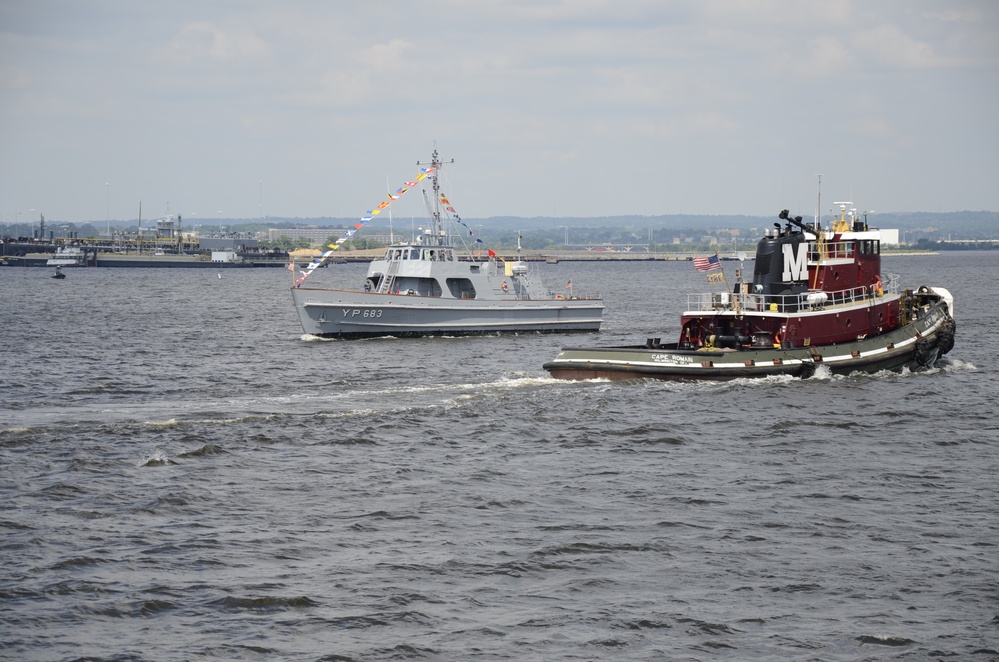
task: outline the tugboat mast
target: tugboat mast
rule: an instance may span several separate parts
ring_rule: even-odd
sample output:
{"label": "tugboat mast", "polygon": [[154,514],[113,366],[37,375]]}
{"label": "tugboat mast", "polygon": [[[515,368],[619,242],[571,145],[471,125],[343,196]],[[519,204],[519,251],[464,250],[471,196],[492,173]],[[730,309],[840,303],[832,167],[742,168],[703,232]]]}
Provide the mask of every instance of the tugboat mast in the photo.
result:
{"label": "tugboat mast", "polygon": [[817,174],[818,181],[817,186],[817,201],[815,217],[815,229],[817,233],[820,231],[821,227],[820,223],[821,219],[821,182],[822,174]]}

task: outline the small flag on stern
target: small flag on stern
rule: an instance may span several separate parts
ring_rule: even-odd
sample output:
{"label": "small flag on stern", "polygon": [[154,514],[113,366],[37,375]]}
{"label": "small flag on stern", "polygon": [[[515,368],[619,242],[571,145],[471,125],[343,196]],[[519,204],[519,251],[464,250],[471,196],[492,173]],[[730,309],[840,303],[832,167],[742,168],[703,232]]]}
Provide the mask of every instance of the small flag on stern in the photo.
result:
{"label": "small flag on stern", "polygon": [[716,255],[708,257],[694,257],[693,262],[695,267],[698,272],[704,272],[721,268],[719,257]]}
{"label": "small flag on stern", "polygon": [[565,289],[572,289],[572,283],[571,278],[567,283],[565,287]]}
{"label": "small flag on stern", "polygon": [[724,282],[724,275],[721,273],[713,273],[707,275],[707,282],[714,284],[720,284]]}

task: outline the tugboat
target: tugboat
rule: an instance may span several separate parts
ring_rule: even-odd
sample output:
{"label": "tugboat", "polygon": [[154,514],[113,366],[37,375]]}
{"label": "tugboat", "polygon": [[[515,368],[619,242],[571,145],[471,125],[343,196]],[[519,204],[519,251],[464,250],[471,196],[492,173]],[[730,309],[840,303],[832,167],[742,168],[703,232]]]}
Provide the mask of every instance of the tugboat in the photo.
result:
{"label": "tugboat", "polygon": [[470,254],[462,259],[444,226],[444,218],[463,224],[440,189],[438,175],[443,165],[435,149],[430,162],[425,164],[413,182],[408,182],[357,224],[356,229],[405,192],[429,177],[432,190],[431,221],[414,243],[402,242],[389,246],[382,258],[371,261],[362,289],[334,289],[303,286],[303,281],[316,269],[330,263],[344,238],[310,263],[290,290],[305,333],[326,338],[350,339],[380,337],[458,336],[518,332],[554,333],[599,331],[604,305],[598,296],[576,296],[569,281],[564,294],[546,290],[531,274],[527,263],[521,260],[519,244],[517,260],[505,261],[490,249],[484,261]]}
{"label": "tugboat", "polygon": [[[809,225],[783,209],[776,224],[758,242],[752,283],[737,281],[731,291],[688,295],[687,309],[682,315],[678,343],[661,343],[659,338],[648,338],[644,345],[600,348],[565,348],[543,367],[555,378],[576,380],[596,378],[618,380],[646,378],[681,381],[714,380],[785,375],[808,378],[824,365],[832,374],[930,368],[954,346],[953,296],[945,288],[924,286],[902,290],[895,275],[881,276],[880,231],[870,228],[846,202],[830,230],[823,230],[818,219]],[[704,271],[722,268],[716,255],[695,266]]]}

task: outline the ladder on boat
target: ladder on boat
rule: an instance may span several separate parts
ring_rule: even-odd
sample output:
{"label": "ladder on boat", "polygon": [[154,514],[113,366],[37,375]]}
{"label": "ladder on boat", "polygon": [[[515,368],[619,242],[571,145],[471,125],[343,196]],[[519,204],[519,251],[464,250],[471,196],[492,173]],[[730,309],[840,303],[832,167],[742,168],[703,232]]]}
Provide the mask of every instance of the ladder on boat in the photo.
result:
{"label": "ladder on boat", "polygon": [[399,267],[399,262],[394,261],[390,263],[386,273],[378,289],[378,293],[391,293],[395,279],[398,273]]}

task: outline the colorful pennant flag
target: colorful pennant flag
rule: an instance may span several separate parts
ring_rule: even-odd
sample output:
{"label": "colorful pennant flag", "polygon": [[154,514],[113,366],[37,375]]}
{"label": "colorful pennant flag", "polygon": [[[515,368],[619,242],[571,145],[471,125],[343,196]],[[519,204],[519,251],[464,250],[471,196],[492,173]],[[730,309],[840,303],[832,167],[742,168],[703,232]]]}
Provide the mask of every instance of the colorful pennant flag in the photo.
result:
{"label": "colorful pennant flag", "polygon": [[[325,263],[329,257],[353,236],[360,229],[405,193],[437,170],[436,167],[422,167],[413,181],[407,181],[393,193],[387,193],[388,200],[382,202],[373,209],[366,211],[364,216],[341,236],[336,240],[335,244],[329,244],[330,249],[309,263],[295,283],[297,287],[317,268]],[[440,197],[445,207],[446,211],[453,215],[453,220],[468,229],[470,237],[475,237],[475,234],[469,226],[463,222],[445,196],[441,193]],[[475,243],[485,243],[480,239],[476,237]],[[490,250],[490,256],[495,256],[495,252]]]}

